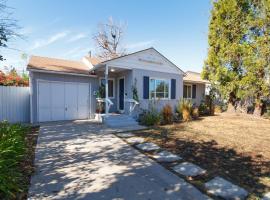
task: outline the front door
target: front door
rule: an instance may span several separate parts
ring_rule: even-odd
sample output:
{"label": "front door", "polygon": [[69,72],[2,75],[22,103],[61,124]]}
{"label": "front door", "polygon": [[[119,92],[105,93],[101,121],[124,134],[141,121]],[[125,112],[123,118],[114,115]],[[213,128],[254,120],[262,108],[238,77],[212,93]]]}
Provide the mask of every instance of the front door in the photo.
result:
{"label": "front door", "polygon": [[119,110],[122,111],[124,110],[124,94],[125,96],[124,91],[125,87],[124,78],[120,78],[119,81]]}

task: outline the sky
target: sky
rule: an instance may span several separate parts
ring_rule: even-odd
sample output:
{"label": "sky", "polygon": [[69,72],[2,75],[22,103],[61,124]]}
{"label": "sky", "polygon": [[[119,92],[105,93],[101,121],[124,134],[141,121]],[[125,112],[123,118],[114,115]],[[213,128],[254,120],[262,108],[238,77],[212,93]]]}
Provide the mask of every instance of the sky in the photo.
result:
{"label": "sky", "polygon": [[106,22],[110,16],[117,22],[126,24],[122,45],[127,48],[127,52],[133,52],[150,47],[155,48],[184,71],[190,70],[200,72],[207,54],[208,43],[207,39],[209,19],[211,8],[210,0],[101,0],[8,0],[7,5],[11,7],[13,13],[12,18],[16,19],[21,28],[17,31],[23,36],[23,39],[15,38],[8,43],[9,49],[0,49],[0,54],[4,56],[6,60],[0,63],[0,70],[7,66],[13,66],[20,72],[26,69],[27,60],[21,58],[22,53],[26,53],[28,56],[35,55],[75,60],[79,60],[90,51],[94,54],[95,50],[95,45],[93,41],[93,34],[98,30],[98,24]]}

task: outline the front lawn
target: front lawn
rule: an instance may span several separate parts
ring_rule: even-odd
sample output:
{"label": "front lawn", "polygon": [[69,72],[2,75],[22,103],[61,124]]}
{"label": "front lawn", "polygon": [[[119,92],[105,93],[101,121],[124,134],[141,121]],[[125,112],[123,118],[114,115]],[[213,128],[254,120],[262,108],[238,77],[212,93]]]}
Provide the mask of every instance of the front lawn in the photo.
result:
{"label": "front lawn", "polygon": [[147,141],[151,141],[170,151],[178,154],[186,160],[194,163],[208,170],[207,176],[202,178],[204,180],[193,180],[195,185],[199,185],[215,176],[219,175],[248,190],[250,194],[250,199],[260,196],[270,190],[270,120],[254,118],[243,115],[237,115],[221,114],[217,116],[203,117],[198,120],[185,123],[163,126],[135,133],[140,136],[145,137]]}
{"label": "front lawn", "polygon": [[34,151],[36,144],[37,138],[38,128],[35,128],[23,125],[17,124],[10,124],[6,122],[0,122],[0,199],[26,199],[28,187],[30,183],[30,178],[34,168],[33,167]]}

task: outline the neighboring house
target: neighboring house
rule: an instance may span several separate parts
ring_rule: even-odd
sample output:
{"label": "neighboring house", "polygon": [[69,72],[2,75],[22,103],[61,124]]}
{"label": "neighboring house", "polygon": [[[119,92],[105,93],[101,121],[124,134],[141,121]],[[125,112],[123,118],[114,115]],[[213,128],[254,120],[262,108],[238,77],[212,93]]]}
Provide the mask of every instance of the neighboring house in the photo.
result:
{"label": "neighboring house", "polygon": [[106,115],[110,112],[130,113],[130,109],[134,106],[136,102],[133,98],[133,87],[137,88],[139,100],[137,111],[141,109],[148,109],[152,100],[157,100],[157,106],[160,110],[165,104],[169,104],[174,108],[177,103],[183,96],[183,80],[184,72],[155,49],[151,48],[102,62],[95,58],[89,57],[85,57],[80,61],[73,61],[51,58],[32,56],[27,67],[30,73],[31,101],[31,123],[48,121],[67,120],[94,118],[97,107],[97,93],[100,85],[105,85],[106,95],[104,99],[106,106]]}
{"label": "neighboring house", "polygon": [[201,102],[201,101],[205,100],[205,95],[206,95],[209,83],[208,81],[202,79],[200,73],[189,71],[187,71],[183,79],[183,98],[191,100],[194,105],[199,106]]}

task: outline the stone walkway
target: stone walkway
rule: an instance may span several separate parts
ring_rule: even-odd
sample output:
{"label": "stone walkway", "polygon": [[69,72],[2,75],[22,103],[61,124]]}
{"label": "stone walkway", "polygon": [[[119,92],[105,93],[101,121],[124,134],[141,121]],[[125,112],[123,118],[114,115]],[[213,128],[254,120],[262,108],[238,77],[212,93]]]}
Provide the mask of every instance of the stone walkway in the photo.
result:
{"label": "stone walkway", "polygon": [[[153,155],[149,155],[157,161],[162,163],[174,162],[178,161],[179,164],[173,166],[171,170],[184,177],[196,177],[202,175],[204,175],[207,171],[196,165],[192,163],[182,161],[182,158],[179,156],[171,153],[165,150],[162,150],[160,147],[153,143],[148,142],[144,143],[140,142],[140,144],[133,146],[144,152],[153,152]],[[244,200],[248,196],[248,192],[244,189],[218,176],[204,184],[205,192],[214,196],[219,197],[230,200],[231,199],[240,200]],[[138,140],[140,138],[132,134],[128,136],[123,133],[123,139],[132,145],[135,144],[127,141]],[[263,200],[270,200],[270,192],[264,195]]]}
{"label": "stone walkway", "polygon": [[45,124],[41,126],[36,150],[35,163],[35,173],[32,177],[29,192],[28,199],[34,200],[53,199],[107,200],[111,199],[132,200],[143,200],[147,199],[158,200],[205,200],[209,198],[183,179],[163,167],[159,164],[129,145],[118,137],[110,133],[114,133],[119,130],[109,129],[99,124],[84,122],[68,122],[66,123],[59,123]]}

